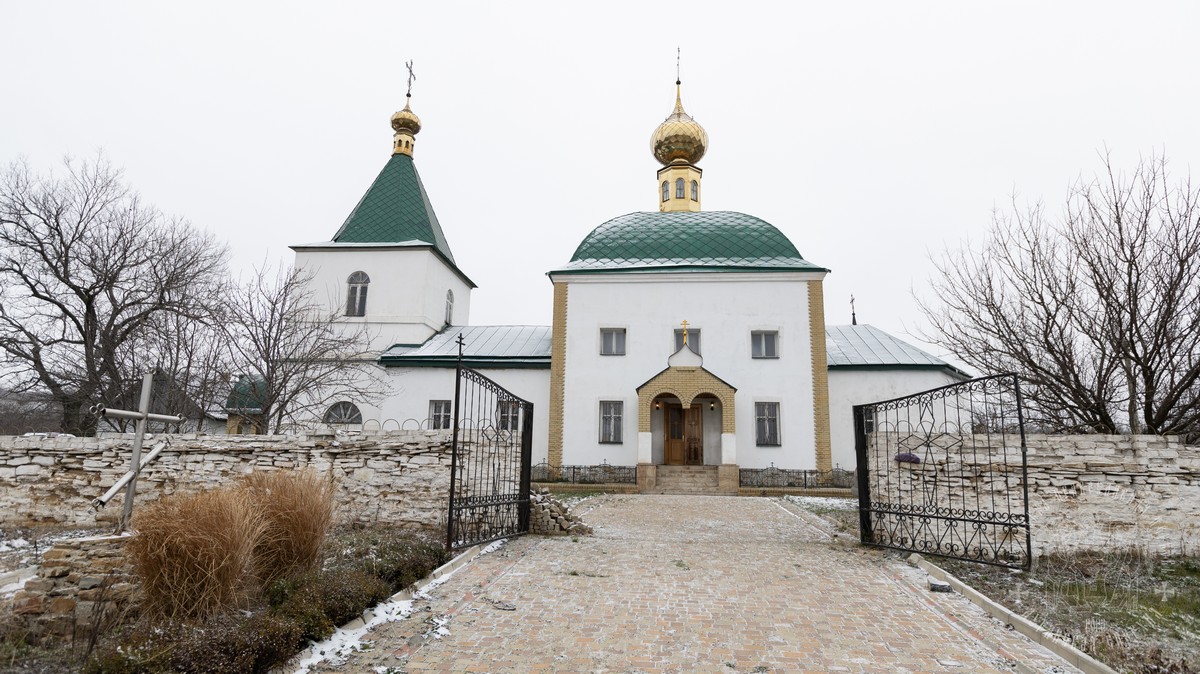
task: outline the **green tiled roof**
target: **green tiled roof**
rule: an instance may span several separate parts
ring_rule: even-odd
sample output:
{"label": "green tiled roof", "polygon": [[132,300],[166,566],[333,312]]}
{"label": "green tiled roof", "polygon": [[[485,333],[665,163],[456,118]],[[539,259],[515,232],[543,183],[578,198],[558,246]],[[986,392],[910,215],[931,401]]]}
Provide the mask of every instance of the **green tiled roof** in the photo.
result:
{"label": "green tiled roof", "polygon": [[702,211],[698,212],[635,212],[612,219],[593,230],[578,247],[567,265],[550,273],[581,273],[615,271],[670,271],[675,270],[724,271],[828,271],[804,259],[787,237],[770,223],[746,214],[728,211]]}
{"label": "green tiled roof", "polygon": [[262,413],[263,400],[266,394],[266,382],[261,376],[255,375],[244,374],[239,375],[226,400],[225,409],[230,412],[237,412],[255,414]]}
{"label": "green tiled roof", "polygon": [[400,154],[394,154],[333,238],[334,243],[376,243],[423,242],[431,245],[453,265],[454,259],[411,156]]}

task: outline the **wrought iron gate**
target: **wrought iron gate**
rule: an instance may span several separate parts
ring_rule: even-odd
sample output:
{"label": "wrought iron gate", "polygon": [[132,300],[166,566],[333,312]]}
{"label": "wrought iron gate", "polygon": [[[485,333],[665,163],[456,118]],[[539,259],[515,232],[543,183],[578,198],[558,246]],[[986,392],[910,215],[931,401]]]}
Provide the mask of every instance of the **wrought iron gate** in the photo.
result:
{"label": "wrought iron gate", "polygon": [[860,536],[865,544],[1016,568],[1031,568],[1026,451],[1019,383],[1015,374],[1005,374],[968,381],[897,399],[855,406],[854,413],[860,508]]}
{"label": "wrought iron gate", "polygon": [[529,526],[529,500],[533,421],[533,404],[517,397],[477,371],[464,367],[460,360],[457,371],[453,414],[452,457],[446,548],[453,550],[496,539],[527,533]]}

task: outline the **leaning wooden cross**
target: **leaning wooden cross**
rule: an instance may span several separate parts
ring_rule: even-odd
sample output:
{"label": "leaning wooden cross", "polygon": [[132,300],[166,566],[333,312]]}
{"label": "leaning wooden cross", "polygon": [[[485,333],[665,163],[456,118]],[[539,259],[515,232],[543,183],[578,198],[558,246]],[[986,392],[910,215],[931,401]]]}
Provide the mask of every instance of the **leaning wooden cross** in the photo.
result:
{"label": "leaning wooden cross", "polygon": [[104,506],[124,485],[126,489],[122,515],[118,522],[115,533],[119,534],[128,526],[132,513],[137,475],[143,467],[153,461],[168,444],[165,440],[154,447],[143,462],[141,453],[147,421],[179,423],[185,420],[180,416],[153,414],[149,413],[153,380],[153,372],[147,372],[143,378],[139,408],[137,412],[109,409],[101,405],[94,405],[90,411],[97,416],[133,420],[137,421],[129,471],[102,496],[92,501],[93,508],[97,508]]}

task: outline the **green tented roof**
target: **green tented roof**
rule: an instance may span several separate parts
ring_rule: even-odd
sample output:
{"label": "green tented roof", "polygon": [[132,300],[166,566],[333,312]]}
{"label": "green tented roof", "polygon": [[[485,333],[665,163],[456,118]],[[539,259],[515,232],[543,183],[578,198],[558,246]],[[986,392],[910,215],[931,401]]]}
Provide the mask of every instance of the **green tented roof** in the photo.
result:
{"label": "green tented roof", "polygon": [[453,265],[454,259],[411,156],[400,154],[394,154],[333,238],[333,242],[344,243],[387,244],[421,242],[431,245]]}
{"label": "green tented roof", "polygon": [[750,215],[728,211],[702,211],[698,212],[637,212],[617,217],[597,227],[581,243],[567,265],[550,273],[582,273],[616,271],[661,271],[684,270],[711,271],[829,271],[804,259],[787,237],[770,223]]}

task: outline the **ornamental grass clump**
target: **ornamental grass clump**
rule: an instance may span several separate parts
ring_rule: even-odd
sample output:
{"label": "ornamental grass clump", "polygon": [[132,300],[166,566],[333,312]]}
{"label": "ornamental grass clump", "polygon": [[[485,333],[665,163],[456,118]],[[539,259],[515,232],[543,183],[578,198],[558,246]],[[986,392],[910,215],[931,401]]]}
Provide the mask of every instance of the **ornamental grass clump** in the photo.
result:
{"label": "ornamental grass clump", "polygon": [[254,547],[254,571],[260,586],[265,588],[278,579],[299,577],[315,569],[320,557],[321,547],[333,521],[335,487],[332,482],[311,471],[289,472],[273,471],[252,473],[243,480],[241,488],[263,518],[265,526]]}
{"label": "ornamental grass clump", "polygon": [[255,547],[266,529],[266,522],[244,490],[225,489],[191,495],[167,497],[142,510],[132,522],[136,533],[129,541],[127,549],[135,571],[141,577],[143,593],[142,610],[148,617],[175,620],[205,619],[218,611],[246,606],[253,590],[249,581],[253,576]]}

